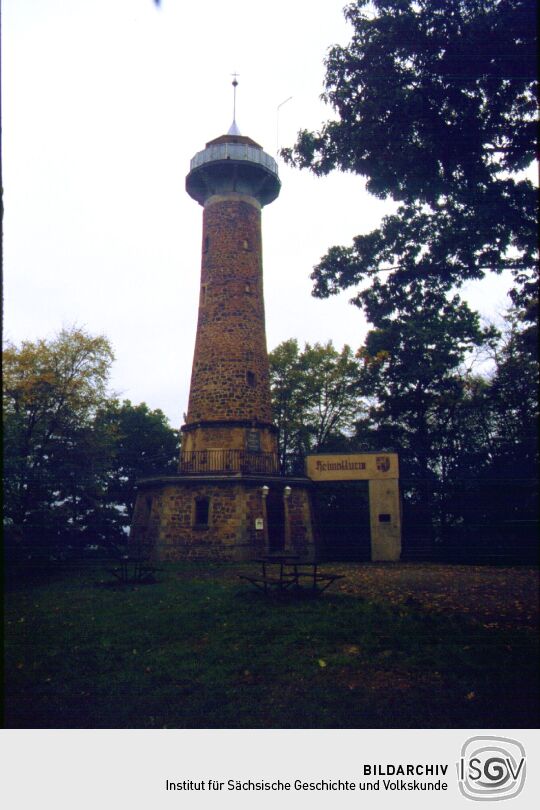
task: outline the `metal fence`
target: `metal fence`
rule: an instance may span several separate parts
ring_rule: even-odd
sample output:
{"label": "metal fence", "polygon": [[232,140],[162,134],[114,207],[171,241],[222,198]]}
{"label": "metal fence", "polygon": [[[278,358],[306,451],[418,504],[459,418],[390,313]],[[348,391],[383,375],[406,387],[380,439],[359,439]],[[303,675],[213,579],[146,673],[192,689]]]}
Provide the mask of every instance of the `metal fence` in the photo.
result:
{"label": "metal fence", "polygon": [[180,475],[231,474],[275,474],[279,473],[277,457],[272,453],[258,453],[241,450],[216,449],[216,450],[188,451],[180,453]]}

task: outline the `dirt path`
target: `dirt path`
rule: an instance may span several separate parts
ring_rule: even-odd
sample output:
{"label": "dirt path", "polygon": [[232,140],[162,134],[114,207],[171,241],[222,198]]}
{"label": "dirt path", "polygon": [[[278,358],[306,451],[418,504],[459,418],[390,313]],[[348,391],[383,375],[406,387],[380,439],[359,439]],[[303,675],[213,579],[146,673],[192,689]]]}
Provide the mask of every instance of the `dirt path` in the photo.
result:
{"label": "dirt path", "polygon": [[383,602],[393,605],[405,604],[440,612],[464,615],[490,627],[519,626],[539,627],[539,572],[537,568],[519,566],[513,567],[424,564],[411,563],[381,564],[372,563],[331,566],[347,576],[339,591],[362,596],[370,601]]}

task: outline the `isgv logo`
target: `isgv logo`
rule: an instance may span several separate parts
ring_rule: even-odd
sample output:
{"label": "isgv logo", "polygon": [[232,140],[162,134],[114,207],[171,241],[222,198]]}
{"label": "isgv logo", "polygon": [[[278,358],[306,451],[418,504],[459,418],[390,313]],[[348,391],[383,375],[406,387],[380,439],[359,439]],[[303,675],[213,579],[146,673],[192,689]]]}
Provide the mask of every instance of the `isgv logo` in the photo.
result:
{"label": "isgv logo", "polygon": [[526,754],[522,744],[513,739],[493,736],[476,736],[467,740],[462,747],[460,760],[457,764],[459,787],[462,795],[471,800],[484,801],[495,801],[513,798],[519,794],[524,786],[526,774]]}

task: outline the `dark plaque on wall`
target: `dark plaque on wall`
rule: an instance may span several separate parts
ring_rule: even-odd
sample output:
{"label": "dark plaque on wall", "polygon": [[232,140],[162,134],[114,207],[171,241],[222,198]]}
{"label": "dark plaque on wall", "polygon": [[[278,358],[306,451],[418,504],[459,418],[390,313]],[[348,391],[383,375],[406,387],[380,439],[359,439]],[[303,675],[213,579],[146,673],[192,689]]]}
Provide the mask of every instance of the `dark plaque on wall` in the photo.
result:
{"label": "dark plaque on wall", "polygon": [[259,431],[255,430],[248,430],[246,433],[246,441],[247,451],[251,453],[256,453],[260,452],[260,435]]}

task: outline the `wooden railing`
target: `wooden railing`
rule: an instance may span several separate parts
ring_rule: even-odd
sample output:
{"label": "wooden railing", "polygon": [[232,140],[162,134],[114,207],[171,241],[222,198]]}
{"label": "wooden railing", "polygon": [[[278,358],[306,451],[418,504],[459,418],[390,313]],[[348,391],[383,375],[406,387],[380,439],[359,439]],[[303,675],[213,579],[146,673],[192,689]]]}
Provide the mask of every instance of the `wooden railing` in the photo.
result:
{"label": "wooden railing", "polygon": [[225,474],[277,474],[279,470],[276,455],[271,453],[258,453],[241,450],[215,449],[199,451],[186,451],[181,453],[180,462],[180,475]]}

